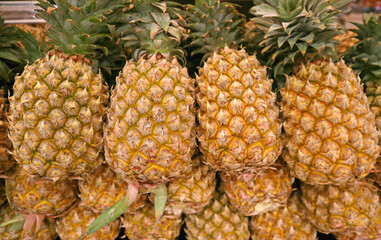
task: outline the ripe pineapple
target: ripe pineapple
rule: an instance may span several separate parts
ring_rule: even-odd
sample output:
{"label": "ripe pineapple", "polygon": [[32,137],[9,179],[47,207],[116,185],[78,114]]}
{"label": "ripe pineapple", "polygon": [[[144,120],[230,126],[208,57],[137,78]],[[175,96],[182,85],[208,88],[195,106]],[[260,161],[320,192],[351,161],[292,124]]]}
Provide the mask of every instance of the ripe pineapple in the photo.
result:
{"label": "ripe pineapple", "polygon": [[279,164],[264,168],[263,168],[254,173],[245,173],[241,175],[234,175],[220,174],[224,186],[224,190],[231,204],[245,216],[252,216],[275,210],[280,207],[285,205],[292,191],[292,186],[294,179],[290,174],[289,170],[286,165]]}
{"label": "ripe pineapple", "polygon": [[48,26],[47,24],[36,24],[30,25],[32,24],[16,24],[17,27],[22,30],[26,32],[30,32],[36,39],[37,41],[41,43],[44,41],[46,41],[46,36],[45,34],[47,30]]}
{"label": "ripe pineapple", "polygon": [[32,223],[29,229],[23,229],[24,221],[25,223],[25,218],[17,214],[8,204],[4,204],[0,209],[0,223],[4,223],[13,219],[17,216],[21,217],[18,221],[0,228],[0,239],[5,240],[27,240],[31,239],[38,240],[51,240],[56,239],[57,235],[55,228],[56,224],[54,219],[50,219],[46,218],[41,223],[38,230],[37,227],[36,222]]}
{"label": "ripe pineapple", "polygon": [[12,176],[6,179],[7,197],[13,209],[24,214],[33,214],[53,216],[62,214],[72,206],[77,200],[77,186],[75,181],[69,180],[59,180],[55,182],[49,179],[35,178],[29,175],[21,168],[14,172]]}
{"label": "ripe pineapple", "polygon": [[0,173],[3,173],[9,170],[14,166],[16,162],[10,153],[12,146],[11,142],[8,137],[8,125],[6,117],[6,108],[7,110],[6,98],[1,97],[5,94],[0,89]]}
{"label": "ripe pineapple", "polygon": [[[135,58],[128,61],[116,81],[116,85],[111,95],[111,103],[107,116],[108,120],[105,131],[105,140],[106,160],[115,172],[128,179],[132,178],[143,184],[150,184],[155,185],[168,182],[173,179],[183,177],[191,172],[192,168],[191,156],[193,155],[195,145],[194,86],[194,80],[188,76],[187,69],[181,66],[178,60],[183,60],[184,54],[178,45],[181,40],[182,30],[179,26],[178,19],[172,17],[177,9],[171,6],[165,7],[167,3],[161,3],[157,0],[139,0],[131,3],[131,9],[125,13],[127,19],[134,17],[135,21],[126,23],[120,30],[122,36],[126,40],[125,45],[132,46]],[[152,28],[156,28],[153,33]]]}
{"label": "ripe pineapple", "polygon": [[337,47],[337,56],[340,57],[345,55],[351,47],[355,45],[358,41],[359,40],[355,37],[358,35],[352,31],[347,31],[343,34],[339,35],[333,38],[339,41],[339,43]]}
{"label": "ripe pineapple", "polygon": [[282,147],[280,138],[281,130],[281,124],[278,117],[279,110],[276,104],[276,96],[272,89],[272,81],[266,77],[266,69],[260,65],[255,56],[248,55],[244,49],[239,50],[238,46],[242,40],[240,35],[244,29],[244,17],[239,14],[231,3],[222,3],[218,0],[210,0],[206,1],[196,0],[196,6],[188,5],[189,26],[193,40],[190,45],[195,48],[191,55],[203,54],[205,60],[196,79],[198,84],[197,95],[197,101],[200,107],[197,114],[200,125],[198,129],[198,136],[200,143],[200,149],[206,157],[206,162],[217,170],[237,173],[258,166],[273,164],[280,154]]}
{"label": "ripe pineapple", "polygon": [[215,239],[220,240],[224,239],[235,240],[248,240],[250,237],[248,218],[236,210],[229,202],[225,194],[219,188],[219,191],[215,192],[212,200],[208,206],[200,213],[191,215],[186,215],[185,220],[186,227],[185,230],[188,240],[211,240]]}
{"label": "ripe pineapple", "polygon": [[317,232],[313,225],[308,220],[305,208],[299,198],[299,193],[295,192],[289,199],[286,206],[281,207],[273,211],[258,215],[251,218],[250,225],[251,235],[252,239],[268,239],[287,240],[291,239],[304,240],[313,240],[317,239]]}
{"label": "ripe pineapple", "polygon": [[[111,12],[117,2],[104,0],[85,3],[85,1],[75,1],[73,6],[66,0],[54,5],[48,2],[40,1],[39,5],[44,10],[39,10],[39,15],[51,25],[48,32],[49,42],[53,44],[54,49],[32,64],[27,66],[22,74],[16,77],[14,88],[14,94],[10,99],[9,125],[10,131],[10,138],[14,147],[13,154],[18,163],[31,174],[38,175],[53,179],[57,179],[71,175],[77,176],[101,164],[103,160],[102,154],[103,144],[103,122],[105,115],[105,106],[108,98],[107,87],[103,81],[102,76],[98,71],[98,67],[102,68],[108,58],[105,54],[108,47],[113,47],[110,38],[111,33],[104,15]],[[78,23],[85,24],[81,28],[77,27]]]}
{"label": "ripe pineapple", "polygon": [[[363,83],[365,83],[365,92],[368,97],[368,101],[370,105],[370,110],[375,114],[377,127],[380,132],[381,128],[381,76],[379,72],[380,68],[379,63],[381,59],[380,53],[381,49],[381,17],[376,18],[373,14],[363,16],[363,22],[354,24],[358,28],[351,30],[356,33],[357,44],[352,47],[344,57],[345,61],[352,66],[353,70],[360,75]],[[380,160],[378,160],[376,166],[376,172],[371,176],[380,184],[381,182],[381,169]]]}
{"label": "ripe pineapple", "polygon": [[[189,214],[194,214],[202,211],[206,205],[210,202],[215,191],[216,183],[216,172],[207,165],[201,163],[202,155],[195,155],[193,158],[193,162],[199,166],[194,168],[190,176],[185,178],[177,179],[167,184],[167,195],[168,193],[167,202],[165,209],[166,213],[171,215],[175,214],[177,215],[182,213]],[[153,201],[152,196],[150,199],[152,203]]]}
{"label": "ripe pineapple", "polygon": [[305,206],[309,216],[309,220],[313,223],[319,232],[326,233],[357,231],[367,230],[371,224],[377,219],[377,215],[381,206],[377,190],[374,186],[364,181],[358,181],[350,184],[336,185],[313,185],[303,184],[301,185],[302,195],[301,199]]}
{"label": "ripe pineapple", "polygon": [[345,231],[336,233],[335,236],[337,240],[349,240],[347,239],[354,240],[366,240],[381,239],[381,208],[379,208],[376,220],[372,222],[368,228],[357,231]]}
{"label": "ripe pineapple", "polygon": [[[258,0],[259,5],[254,7],[253,11],[256,15],[256,20],[261,27],[265,38],[261,43],[262,47],[262,52],[267,54],[269,66],[279,72],[289,74],[286,78],[286,84],[282,92],[282,109],[285,120],[283,125],[286,135],[286,149],[283,156],[291,169],[293,175],[301,180],[310,184],[340,184],[367,176],[374,166],[376,158],[381,150],[378,144],[379,133],[377,132],[374,116],[370,110],[368,102],[358,78],[354,75],[352,69],[346,66],[343,61],[334,62],[328,57],[336,55],[334,51],[337,41],[331,38],[341,32],[336,17],[339,11],[326,0],[302,0],[280,1]],[[280,31],[276,28],[268,28],[272,25],[284,26],[284,30]],[[320,25],[312,24],[321,21]],[[309,12],[308,17],[304,12]]]}
{"label": "ripe pineapple", "polygon": [[122,217],[123,226],[125,229],[125,233],[127,237],[131,240],[138,240],[140,239],[149,240],[166,239],[171,240],[171,239],[175,240],[180,233],[181,226],[183,221],[181,214],[165,214],[158,220],[156,219],[154,207],[151,203],[147,202],[144,207],[137,211],[133,213],[125,213],[123,219]]}
{"label": "ripe pineapple", "polygon": [[66,215],[56,220],[57,224],[56,229],[60,239],[69,240],[79,240],[77,239],[86,240],[100,240],[98,239],[107,240],[112,240],[116,239],[119,234],[121,228],[120,219],[117,219],[108,225],[102,228],[98,231],[86,237],[86,229],[96,218],[99,214],[95,213],[88,207],[80,203]]}

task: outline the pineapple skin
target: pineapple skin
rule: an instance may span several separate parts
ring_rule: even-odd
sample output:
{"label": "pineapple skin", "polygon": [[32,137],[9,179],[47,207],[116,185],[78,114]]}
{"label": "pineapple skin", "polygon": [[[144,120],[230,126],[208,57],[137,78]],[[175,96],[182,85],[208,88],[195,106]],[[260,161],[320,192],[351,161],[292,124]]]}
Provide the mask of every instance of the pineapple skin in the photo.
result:
{"label": "pineapple skin", "polygon": [[339,41],[339,43],[337,47],[337,56],[339,57],[345,55],[346,52],[359,41],[358,40],[356,37],[356,33],[355,33],[351,31],[348,31],[343,34],[339,35],[333,38]]}
{"label": "pineapple skin", "polygon": [[108,122],[105,128],[105,146],[106,160],[113,170],[127,180],[132,179],[136,180],[143,184],[154,184],[165,183],[171,180],[189,175],[193,167],[191,157],[196,146],[195,137],[194,92],[194,80],[188,76],[187,68],[182,68],[175,57],[170,61],[153,54],[148,60],[142,57],[137,61],[128,61],[116,81],[116,86],[111,95],[111,104],[107,115]]}
{"label": "pineapple skin", "polygon": [[269,165],[275,162],[282,150],[281,133],[281,123],[279,119],[279,110],[276,104],[276,95],[271,91],[273,82],[266,77],[266,69],[260,65],[255,56],[250,56],[243,50],[235,50],[226,46],[211,55],[204,64],[196,78],[198,84],[197,101],[200,107],[198,111],[198,119],[200,124],[198,130],[198,136],[200,143],[200,150],[206,157],[206,162],[216,170],[230,172],[240,172],[258,166]]}
{"label": "pineapple skin", "polygon": [[108,225],[102,228],[96,232],[86,237],[86,230],[90,225],[100,214],[94,212],[88,207],[80,203],[66,215],[56,220],[57,224],[56,230],[60,238],[60,239],[71,240],[76,240],[80,239],[87,240],[113,240],[117,238],[121,229],[120,219],[119,218],[115,220]]}
{"label": "pineapple skin", "polygon": [[286,134],[286,146],[283,157],[290,167],[293,174],[302,181],[311,184],[340,184],[351,181],[357,178],[364,178],[373,168],[380,149],[378,145],[379,133],[376,129],[374,114],[370,111],[368,102],[359,80],[342,60],[334,64],[331,60],[323,61],[311,62],[302,66],[295,75],[287,78],[286,85],[282,92],[283,101],[282,105],[283,115],[285,119],[283,126]]}
{"label": "pineapple skin", "polygon": [[103,211],[112,206],[126,195],[128,183],[127,183],[122,179],[117,176],[107,165],[101,165],[91,173],[85,174],[83,176],[83,181],[79,181],[79,187],[80,195],[81,202],[90,207],[95,212]]}
{"label": "pineapple skin", "polygon": [[[187,214],[193,214],[201,212],[204,208],[211,200],[215,191],[217,181],[216,176],[216,172],[206,164],[201,163],[202,155],[197,155],[193,157],[193,161],[199,165],[193,169],[191,175],[186,177],[174,180],[167,184],[167,201],[165,209],[166,214],[173,215],[177,215],[182,213]],[[150,200],[153,204],[154,201],[154,195],[150,194]]]}
{"label": "pineapple skin", "polygon": [[87,60],[78,56],[68,56],[59,52],[51,51],[43,58],[26,67],[23,73],[15,78],[14,94],[10,99],[9,126],[10,138],[14,146],[13,155],[18,163],[31,174],[54,179],[65,177],[69,175],[77,176],[101,164],[103,160],[102,152],[103,148],[103,122],[105,115],[105,107],[108,97],[107,86],[103,84],[101,74],[94,74]]}
{"label": "pineapple skin", "polygon": [[361,231],[368,228],[370,224],[376,221],[378,212],[381,207],[377,190],[374,186],[367,182],[363,181],[358,181],[352,184],[334,185],[314,185],[302,184],[301,186],[302,194],[301,199],[306,208],[311,222],[316,228],[320,232],[328,234],[328,233],[356,231]]}
{"label": "pineapple skin", "polygon": [[278,164],[269,167],[265,167],[262,169],[257,169],[255,173],[244,173],[241,175],[229,175],[221,173],[220,175],[223,182],[225,192],[231,204],[239,211],[246,216],[252,216],[275,210],[280,207],[285,205],[292,192],[292,185],[294,181],[294,177],[292,177],[289,170],[286,166]]}
{"label": "pineapple skin", "polygon": [[229,203],[228,199],[224,193],[215,192],[214,197],[208,206],[206,206],[202,212],[197,214],[186,215],[185,220],[186,227],[185,230],[188,240],[220,240],[224,239],[233,240],[248,240],[250,237],[248,218],[239,212]]}
{"label": "pineapple skin", "polygon": [[299,193],[293,193],[293,195],[289,198],[286,206],[283,206],[273,211],[254,216],[250,219],[250,230],[252,239],[269,239],[286,240],[290,239],[301,240],[313,240],[317,239],[317,232],[313,225],[307,220],[307,214],[304,206],[299,198]]}
{"label": "pineapple skin", "polygon": [[37,178],[28,175],[28,173],[23,171],[23,169],[19,169],[10,177],[6,179],[6,183],[8,190],[8,199],[13,209],[25,214],[36,214],[52,216],[62,214],[67,210],[78,200],[77,193],[77,183],[72,180],[59,180],[55,182],[49,179]]}
{"label": "pineapple skin", "polygon": [[[39,240],[50,240],[58,238],[55,229],[56,224],[54,219],[49,219],[45,218],[42,223],[38,232],[35,232],[37,226],[32,226],[32,228],[28,230],[19,229],[19,230],[15,229],[11,229],[11,224],[4,227],[0,227],[0,239],[5,240],[26,240],[30,239]],[[16,217],[17,213],[11,208],[9,204],[3,204],[0,209],[0,222],[2,223],[10,220]]]}
{"label": "pineapple skin", "polygon": [[141,240],[139,239],[148,240],[175,240],[179,236],[182,224],[183,223],[181,214],[176,214],[172,215],[168,214],[164,214],[157,222],[156,219],[153,204],[147,203],[144,207],[137,211],[133,213],[125,213],[123,219],[122,217],[123,226],[125,229],[125,233],[127,237],[131,240]]}
{"label": "pineapple skin", "polygon": [[[6,103],[7,99],[2,97],[0,97],[0,173],[3,173],[9,170],[14,166],[16,162],[10,153],[12,149],[12,144],[8,136],[8,123],[6,115],[7,110],[8,106]],[[0,96],[3,96],[3,92],[4,91],[0,90]]]}

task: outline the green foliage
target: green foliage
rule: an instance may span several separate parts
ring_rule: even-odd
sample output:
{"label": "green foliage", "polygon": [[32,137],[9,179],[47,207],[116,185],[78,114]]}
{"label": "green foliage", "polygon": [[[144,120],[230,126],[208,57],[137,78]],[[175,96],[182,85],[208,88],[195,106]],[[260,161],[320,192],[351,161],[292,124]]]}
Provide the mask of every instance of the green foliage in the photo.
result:
{"label": "green foliage", "polygon": [[177,3],[168,1],[162,2],[158,0],[135,0],[126,2],[126,8],[122,15],[118,18],[119,24],[117,31],[117,35],[121,36],[121,42],[125,49],[132,49],[131,51],[134,58],[137,59],[142,56],[150,56],[156,54],[169,58],[175,55],[181,62],[185,63],[185,54],[180,44],[186,36],[186,30],[181,26],[185,24],[180,12],[181,5]]}
{"label": "green foliage", "polygon": [[47,33],[49,41],[52,45],[53,49],[69,55],[78,55],[85,56],[91,63],[94,72],[98,72],[99,68],[111,75],[113,70],[118,72],[124,64],[124,55],[122,50],[118,47],[115,35],[115,26],[109,23],[108,16],[113,14],[123,7],[122,0],[108,1],[110,0],[54,0],[53,3],[40,0],[38,4],[42,9],[38,11],[38,15],[45,20],[51,26]]}
{"label": "green foliage", "polygon": [[26,64],[31,63],[42,56],[43,56],[43,51],[45,46],[40,44],[31,33],[24,32],[15,26],[9,25],[4,25],[4,19],[0,17],[0,89],[1,87],[6,95],[12,88],[14,81],[15,75],[22,72]]}
{"label": "green foliage", "polygon": [[266,66],[270,67],[269,73],[281,86],[284,79],[284,74],[291,74],[296,66],[301,63],[328,57],[332,58],[336,57],[336,47],[339,41],[332,39],[343,32],[337,17],[340,12],[337,8],[341,8],[351,0],[341,0],[331,1],[333,5],[327,0],[254,0],[255,5],[250,11],[256,17],[252,18],[260,32],[255,39],[259,48],[259,52],[258,57]]}
{"label": "green foliage", "polygon": [[226,2],[220,2],[220,0],[196,0],[194,5],[187,5],[186,16],[187,14],[188,27],[190,30],[191,42],[189,46],[192,56],[201,55],[204,59],[209,56],[212,52],[227,46],[237,48],[243,41],[245,17],[237,11],[234,4]]}
{"label": "green foliage", "polygon": [[357,34],[356,38],[359,40],[348,52],[344,57],[345,62],[352,65],[352,69],[359,74],[363,82],[374,82],[380,84],[381,82],[381,15],[377,18],[372,14],[363,16],[363,23],[352,23],[358,28],[350,30]]}

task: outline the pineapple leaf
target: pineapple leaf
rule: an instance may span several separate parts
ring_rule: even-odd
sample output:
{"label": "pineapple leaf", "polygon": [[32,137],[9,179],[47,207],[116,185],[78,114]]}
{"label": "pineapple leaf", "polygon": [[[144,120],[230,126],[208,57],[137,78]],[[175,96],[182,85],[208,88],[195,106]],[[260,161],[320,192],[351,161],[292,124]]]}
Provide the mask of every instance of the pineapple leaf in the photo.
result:
{"label": "pineapple leaf", "polygon": [[109,224],[124,213],[132,203],[136,200],[138,193],[138,189],[136,185],[132,183],[128,184],[128,189],[126,195],[120,200],[97,217],[93,223],[88,227],[87,231],[87,235],[90,235],[96,232],[105,226]]}
{"label": "pineapple leaf", "polygon": [[166,186],[163,182],[162,184],[159,184],[159,186],[153,189],[154,196],[154,200],[155,214],[156,219],[158,219],[163,215],[165,208],[167,200],[167,191]]}

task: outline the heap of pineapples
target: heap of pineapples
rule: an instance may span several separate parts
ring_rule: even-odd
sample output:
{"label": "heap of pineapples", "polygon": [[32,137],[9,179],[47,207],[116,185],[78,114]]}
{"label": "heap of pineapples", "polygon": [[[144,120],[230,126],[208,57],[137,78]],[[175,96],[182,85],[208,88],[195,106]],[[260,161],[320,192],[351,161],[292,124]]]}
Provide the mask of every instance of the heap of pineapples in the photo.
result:
{"label": "heap of pineapples", "polygon": [[[261,49],[260,58],[272,69],[271,74],[278,82],[278,86],[286,86],[281,90],[282,100],[282,109],[285,145],[282,155],[294,176],[301,180],[301,194],[299,198],[305,210],[307,218],[319,232],[350,236],[359,233],[364,239],[375,235],[372,223],[377,220],[380,207],[377,189],[366,177],[373,169],[380,150],[378,143],[379,137],[374,114],[371,110],[359,79],[341,59],[336,59],[338,41],[333,38],[343,31],[337,21],[338,8],[347,1],[322,1],[313,0],[309,1],[280,1],[258,0],[252,11],[255,16],[253,20],[262,33],[258,35],[258,45]],[[276,236],[275,229],[279,227],[274,225],[274,231],[271,236]],[[258,232],[262,228],[258,225]]]}

